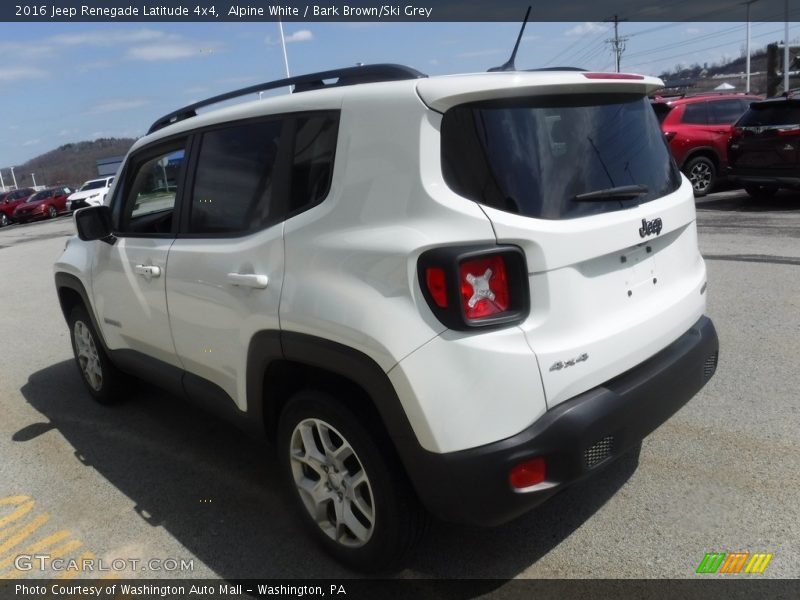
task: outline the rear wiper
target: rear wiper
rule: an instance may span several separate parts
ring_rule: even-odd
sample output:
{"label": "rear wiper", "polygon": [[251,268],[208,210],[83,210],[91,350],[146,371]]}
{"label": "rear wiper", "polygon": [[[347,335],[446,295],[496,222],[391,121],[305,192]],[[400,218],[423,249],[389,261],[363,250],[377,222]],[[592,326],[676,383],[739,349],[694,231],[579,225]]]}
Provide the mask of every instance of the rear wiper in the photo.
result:
{"label": "rear wiper", "polygon": [[649,191],[648,187],[644,185],[628,185],[613,187],[576,195],[572,199],[578,202],[591,201],[616,200],[634,198],[647,194]]}

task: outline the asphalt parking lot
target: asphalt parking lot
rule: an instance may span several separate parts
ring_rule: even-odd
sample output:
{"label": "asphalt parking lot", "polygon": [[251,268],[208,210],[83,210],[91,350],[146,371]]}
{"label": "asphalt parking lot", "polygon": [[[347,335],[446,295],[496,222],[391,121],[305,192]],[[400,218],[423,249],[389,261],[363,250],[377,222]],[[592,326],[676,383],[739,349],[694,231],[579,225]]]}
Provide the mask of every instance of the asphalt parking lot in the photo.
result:
{"label": "asphalt parking lot", "polygon": [[[684,408],[645,441],[639,456],[628,456],[517,521],[492,530],[436,524],[400,578],[692,578],[706,552],[768,552],[774,555],[762,578],[800,577],[800,422],[798,361],[800,320],[800,194],[783,192],[767,203],[755,204],[742,191],[730,190],[698,200],[699,240],[709,270],[709,314],[717,326],[721,346],[719,371],[709,385]],[[27,579],[46,576],[47,571],[14,569],[14,556],[24,552],[45,552],[64,557],[96,557],[143,561],[125,568],[140,577],[304,578],[354,577],[310,543],[281,488],[270,449],[244,437],[234,429],[144,384],[134,389],[130,400],[112,409],[94,404],[85,393],[72,360],[68,332],[59,309],[52,281],[52,264],[74,229],[70,217],[0,229],[0,536],[0,576]],[[140,565],[158,561],[143,576]]]}

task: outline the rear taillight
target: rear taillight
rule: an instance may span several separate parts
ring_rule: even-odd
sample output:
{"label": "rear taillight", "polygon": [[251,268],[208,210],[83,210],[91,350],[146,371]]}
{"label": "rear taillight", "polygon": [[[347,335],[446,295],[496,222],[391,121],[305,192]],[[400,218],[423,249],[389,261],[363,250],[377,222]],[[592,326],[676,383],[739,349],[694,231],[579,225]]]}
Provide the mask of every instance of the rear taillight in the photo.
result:
{"label": "rear taillight", "polygon": [[470,259],[462,262],[459,267],[462,308],[467,319],[479,319],[503,313],[509,309],[509,295],[507,271],[504,258],[501,254],[484,258]]}
{"label": "rear taillight", "polygon": [[528,274],[523,252],[518,247],[506,246],[472,247],[437,248],[423,253],[418,260],[419,279],[423,294],[435,316],[450,329],[463,330],[513,324],[525,318],[529,310]]}
{"label": "rear taillight", "polygon": [[782,127],[777,129],[778,136],[796,136],[800,135],[800,126],[789,126],[787,127]]}

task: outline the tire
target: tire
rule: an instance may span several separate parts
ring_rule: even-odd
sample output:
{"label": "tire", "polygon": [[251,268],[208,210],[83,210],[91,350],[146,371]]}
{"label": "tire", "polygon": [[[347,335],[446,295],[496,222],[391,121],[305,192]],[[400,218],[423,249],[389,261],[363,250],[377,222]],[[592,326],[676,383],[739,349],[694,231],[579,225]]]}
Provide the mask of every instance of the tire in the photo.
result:
{"label": "tire", "polygon": [[684,166],[682,170],[692,184],[695,197],[702,197],[709,193],[713,188],[716,182],[717,176],[717,170],[715,164],[710,158],[703,156],[698,156],[689,160]]}
{"label": "tire", "polygon": [[68,320],[73,351],[78,370],[89,392],[98,403],[105,404],[112,404],[118,402],[123,396],[122,392],[125,375],[116,368],[110,360],[105,351],[94,328],[86,310],[83,306],[73,308]]}
{"label": "tire", "polygon": [[778,186],[766,184],[760,185],[752,184],[750,185],[745,185],[744,188],[748,195],[755,200],[768,200],[776,194],[778,190]]}
{"label": "tire", "polygon": [[50,205],[47,210],[48,218],[52,219],[56,217],[58,213],[57,214],[57,209],[52,205]]}
{"label": "tire", "polygon": [[405,558],[423,535],[426,528],[428,517],[415,495],[398,460],[381,442],[389,441],[374,437],[370,428],[341,403],[328,394],[307,389],[298,393],[290,399],[283,411],[278,426],[278,456],[292,496],[304,522],[315,539],[338,561],[356,570],[373,573],[391,571],[402,566]]}
{"label": "tire", "polygon": [[0,227],[4,227],[10,225],[11,222],[9,218],[4,212],[0,212]]}

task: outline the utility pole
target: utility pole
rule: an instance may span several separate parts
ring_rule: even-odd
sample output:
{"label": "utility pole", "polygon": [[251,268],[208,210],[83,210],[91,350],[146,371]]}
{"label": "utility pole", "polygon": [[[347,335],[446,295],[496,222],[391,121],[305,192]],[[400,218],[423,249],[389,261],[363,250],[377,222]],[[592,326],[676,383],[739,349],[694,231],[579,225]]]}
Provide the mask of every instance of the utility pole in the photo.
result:
{"label": "utility pole", "polygon": [[36,188],[35,174],[33,173],[31,173],[31,175],[33,183],[33,187]]}
{"label": "utility pole", "polygon": [[784,93],[789,91],[789,72],[790,68],[789,53],[789,0],[785,0],[785,20],[784,53],[783,67],[784,69]]}
{"label": "utility pole", "polygon": [[614,22],[614,38],[605,41],[610,44],[611,44],[613,53],[615,54],[616,72],[620,73],[620,68],[621,56],[625,49],[625,43],[629,37],[619,37],[618,26],[619,22],[627,21],[627,19],[620,19],[618,15],[614,15],[613,19],[607,19],[603,22]]}
{"label": "utility pole", "polygon": [[747,35],[746,38],[746,91],[748,94],[751,90],[751,31],[750,8],[752,4],[759,0],[750,0],[745,2],[746,6]]}
{"label": "utility pole", "polygon": [[12,167],[10,168],[15,189],[18,189],[17,181],[15,175],[14,171],[14,167]]}
{"label": "utility pole", "polygon": [[6,190],[4,182],[2,177],[2,173],[0,170],[0,187],[2,187],[2,191],[5,192]]}

